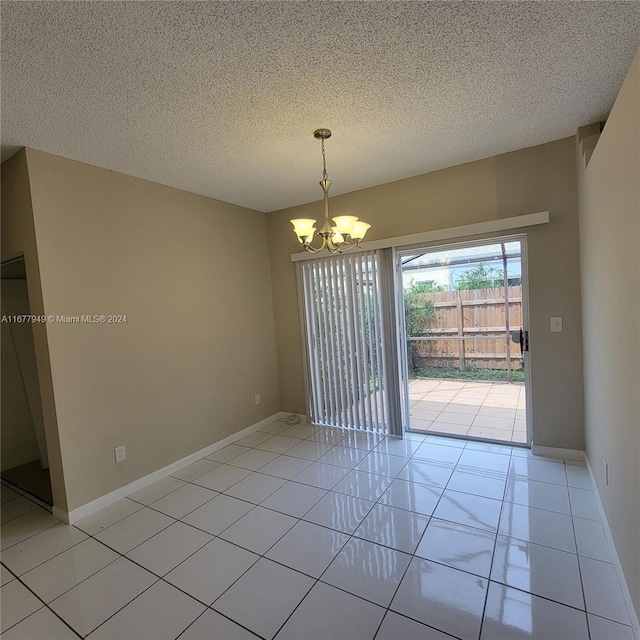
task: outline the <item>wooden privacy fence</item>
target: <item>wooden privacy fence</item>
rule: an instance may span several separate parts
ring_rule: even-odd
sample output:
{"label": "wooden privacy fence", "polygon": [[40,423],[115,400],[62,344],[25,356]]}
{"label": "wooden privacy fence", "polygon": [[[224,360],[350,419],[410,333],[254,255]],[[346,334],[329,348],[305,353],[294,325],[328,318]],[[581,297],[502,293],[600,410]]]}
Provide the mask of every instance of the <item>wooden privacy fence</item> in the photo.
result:
{"label": "wooden privacy fence", "polygon": [[[410,365],[414,370],[424,367],[458,367],[463,370],[469,366],[496,369],[520,369],[522,358],[519,345],[511,342],[511,333],[520,331],[522,327],[522,286],[513,286],[507,288],[508,302],[508,330],[507,334],[505,288],[495,288],[413,294],[414,300],[422,297],[433,304],[433,314],[418,335],[408,335],[410,360]],[[407,322],[408,334],[412,325]]]}

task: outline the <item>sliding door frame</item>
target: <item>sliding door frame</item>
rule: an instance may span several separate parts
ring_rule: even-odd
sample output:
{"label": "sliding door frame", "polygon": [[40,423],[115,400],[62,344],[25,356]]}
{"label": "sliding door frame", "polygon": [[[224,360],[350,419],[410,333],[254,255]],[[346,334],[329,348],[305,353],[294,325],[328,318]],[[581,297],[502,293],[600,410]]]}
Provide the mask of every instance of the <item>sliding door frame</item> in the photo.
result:
{"label": "sliding door frame", "polygon": [[[510,442],[509,446],[530,448],[532,443],[533,423],[533,413],[531,369],[531,352],[532,338],[530,328],[529,297],[529,280],[527,234],[522,233],[507,235],[489,235],[451,242],[435,241],[431,243],[417,244],[397,248],[394,252],[395,287],[397,296],[397,307],[402,309],[402,316],[399,316],[397,336],[399,351],[405,355],[400,364],[404,369],[400,374],[400,379],[406,379],[408,374],[408,364],[406,359],[406,319],[404,315],[404,306],[400,304],[403,289],[401,259],[405,255],[424,250],[425,253],[450,250],[487,244],[496,244],[517,241],[521,243],[522,316],[523,329],[529,332],[529,350],[523,352],[525,374],[526,418],[526,443]],[[406,395],[403,405],[403,422],[406,430],[410,432],[410,423],[408,393],[407,386],[402,390]],[[464,435],[464,439],[501,444],[506,442],[492,439]],[[444,437],[448,434],[436,434]]]}

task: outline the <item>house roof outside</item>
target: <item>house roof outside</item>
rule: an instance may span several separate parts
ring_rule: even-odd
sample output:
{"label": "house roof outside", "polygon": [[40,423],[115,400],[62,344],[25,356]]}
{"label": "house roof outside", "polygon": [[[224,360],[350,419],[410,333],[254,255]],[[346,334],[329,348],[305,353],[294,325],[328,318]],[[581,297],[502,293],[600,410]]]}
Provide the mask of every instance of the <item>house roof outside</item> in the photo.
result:
{"label": "house roof outside", "polygon": [[[403,281],[405,288],[415,284],[423,282],[454,289],[466,273],[472,272],[478,269],[484,270],[491,279],[498,279],[503,277],[503,257],[501,244],[486,244],[474,246],[466,246],[440,251],[419,252],[411,255],[405,255],[402,259],[402,267]],[[507,277],[512,284],[519,283],[522,275],[521,258],[521,245],[520,241],[504,242],[505,255],[507,262]]]}
{"label": "house roof outside", "polygon": [[[452,264],[474,264],[503,259],[501,244],[484,244],[482,245],[461,247],[442,251],[430,251],[413,255],[408,255],[402,259],[403,269],[414,269]],[[506,258],[519,258],[521,254],[521,246],[519,241],[504,243]]]}

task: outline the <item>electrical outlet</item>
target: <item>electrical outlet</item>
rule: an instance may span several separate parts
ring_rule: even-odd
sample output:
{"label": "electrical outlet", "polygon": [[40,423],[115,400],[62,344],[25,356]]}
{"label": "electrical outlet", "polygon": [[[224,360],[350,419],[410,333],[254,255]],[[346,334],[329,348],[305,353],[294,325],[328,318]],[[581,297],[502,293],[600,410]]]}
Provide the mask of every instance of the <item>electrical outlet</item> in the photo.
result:
{"label": "electrical outlet", "polygon": [[608,463],[605,458],[603,461],[604,465],[604,477],[605,485],[609,485],[609,476]]}
{"label": "electrical outlet", "polygon": [[561,317],[551,317],[551,332],[562,332],[563,330],[563,318]]}
{"label": "electrical outlet", "polygon": [[123,445],[115,448],[115,460],[117,464],[126,460],[126,453],[125,446]]}
{"label": "electrical outlet", "polygon": [[261,398],[260,394],[255,394],[255,405],[260,405],[261,403]]}

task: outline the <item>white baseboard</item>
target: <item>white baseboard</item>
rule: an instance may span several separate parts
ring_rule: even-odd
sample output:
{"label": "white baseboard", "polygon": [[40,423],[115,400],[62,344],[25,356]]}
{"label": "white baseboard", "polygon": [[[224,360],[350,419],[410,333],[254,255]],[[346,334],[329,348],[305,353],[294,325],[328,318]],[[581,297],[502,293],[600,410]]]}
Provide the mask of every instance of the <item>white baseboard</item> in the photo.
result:
{"label": "white baseboard", "polygon": [[309,417],[305,415],[299,413],[291,412],[285,412],[284,415],[287,419],[291,416],[295,416],[298,418],[298,422],[302,424],[312,424],[312,423]]}
{"label": "white baseboard", "polygon": [[69,517],[69,513],[58,507],[54,506],[52,508],[51,506],[52,515],[67,523],[70,523]]}
{"label": "white baseboard", "polygon": [[273,415],[247,427],[242,430],[156,471],[68,512],[54,506],[52,512],[57,517],[68,523],[72,524],[106,507],[136,491],[140,490],[180,469],[193,463],[200,459],[269,424],[280,418],[290,415],[285,412],[279,412]]}
{"label": "white baseboard", "polygon": [[586,457],[584,451],[578,450],[552,447],[537,445],[532,443],[531,450],[533,454],[542,456],[576,460],[582,460]]}
{"label": "white baseboard", "polygon": [[640,640],[640,624],[619,558],[600,496],[592,469],[587,456],[585,455],[586,466],[588,471],[593,488],[593,492],[607,541],[612,554],[613,562],[623,594],[628,614],[630,619],[635,640]]}

